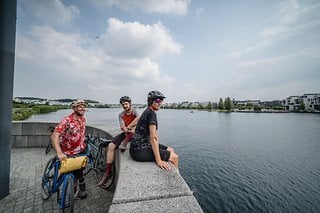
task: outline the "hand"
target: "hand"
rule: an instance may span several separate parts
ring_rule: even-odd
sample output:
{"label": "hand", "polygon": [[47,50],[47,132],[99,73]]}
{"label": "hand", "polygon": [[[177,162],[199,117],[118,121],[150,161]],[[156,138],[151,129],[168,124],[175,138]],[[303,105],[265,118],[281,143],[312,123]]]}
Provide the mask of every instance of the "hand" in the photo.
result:
{"label": "hand", "polygon": [[67,156],[63,153],[59,154],[58,153],[58,157],[60,161],[61,161],[67,158]]}
{"label": "hand", "polygon": [[130,130],[126,127],[123,127],[123,132],[126,133]]}
{"label": "hand", "polygon": [[157,163],[158,166],[162,169],[168,170],[167,171],[171,169],[171,167],[169,163],[165,161],[161,161]]}

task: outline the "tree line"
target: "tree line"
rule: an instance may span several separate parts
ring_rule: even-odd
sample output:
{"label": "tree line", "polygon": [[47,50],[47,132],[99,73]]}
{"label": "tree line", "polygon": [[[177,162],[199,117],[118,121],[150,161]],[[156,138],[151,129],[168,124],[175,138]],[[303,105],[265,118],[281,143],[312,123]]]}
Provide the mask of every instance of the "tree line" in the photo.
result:
{"label": "tree line", "polygon": [[259,112],[263,109],[273,110],[284,111],[286,107],[279,105],[273,106],[269,106],[258,104],[249,103],[241,104],[238,103],[233,101],[230,97],[226,97],[225,99],[221,98],[220,97],[219,102],[208,102],[206,106],[202,104],[195,105],[191,103],[189,105],[183,104],[166,105],[162,107],[164,108],[171,109],[192,109],[207,110],[212,111],[210,110],[226,112],[231,112],[235,110],[247,110]]}
{"label": "tree line", "polygon": [[17,103],[13,102],[12,115],[12,120],[24,120],[34,114],[39,114],[53,112],[57,111],[61,109],[65,109],[69,108],[68,106],[56,105],[41,105],[35,104]]}

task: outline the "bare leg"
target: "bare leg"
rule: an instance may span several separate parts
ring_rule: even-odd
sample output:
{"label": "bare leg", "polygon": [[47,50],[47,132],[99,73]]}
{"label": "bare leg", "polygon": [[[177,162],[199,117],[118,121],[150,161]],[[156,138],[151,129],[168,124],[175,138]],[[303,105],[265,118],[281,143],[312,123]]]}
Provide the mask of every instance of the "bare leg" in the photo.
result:
{"label": "bare leg", "polygon": [[176,169],[178,169],[178,164],[179,158],[177,154],[173,152],[170,152],[170,154],[169,161],[172,162]]}
{"label": "bare leg", "polygon": [[111,143],[108,145],[107,154],[106,152],[107,156],[106,156],[107,158],[106,163],[113,163],[114,159],[115,151],[116,147],[115,144]]}
{"label": "bare leg", "polygon": [[106,150],[106,169],[105,173],[101,179],[100,180],[98,184],[99,186],[103,187],[103,186],[110,176],[110,173],[112,168],[112,164],[114,160],[115,151],[116,145],[113,143],[109,143],[108,148]]}

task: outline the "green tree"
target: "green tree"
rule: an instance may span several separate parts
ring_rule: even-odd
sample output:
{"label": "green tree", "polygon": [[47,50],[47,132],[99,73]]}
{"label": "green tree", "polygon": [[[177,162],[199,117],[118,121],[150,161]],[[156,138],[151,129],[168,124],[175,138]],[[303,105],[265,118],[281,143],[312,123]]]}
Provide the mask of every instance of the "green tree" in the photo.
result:
{"label": "green tree", "polygon": [[224,110],[224,102],[222,98],[221,97],[219,101],[218,108],[220,110]]}
{"label": "green tree", "polygon": [[232,110],[232,106],[231,99],[228,97],[227,97],[224,102],[225,107],[225,111],[226,110],[230,112]]}
{"label": "green tree", "polygon": [[262,108],[260,106],[256,105],[255,107],[254,105],[254,111],[259,112],[260,112]]}
{"label": "green tree", "polygon": [[246,106],[247,110],[248,108],[249,110],[254,108],[254,105],[251,103],[247,103]]}
{"label": "green tree", "polygon": [[213,109],[212,104],[213,103],[209,102],[206,108],[208,110],[212,110]]}

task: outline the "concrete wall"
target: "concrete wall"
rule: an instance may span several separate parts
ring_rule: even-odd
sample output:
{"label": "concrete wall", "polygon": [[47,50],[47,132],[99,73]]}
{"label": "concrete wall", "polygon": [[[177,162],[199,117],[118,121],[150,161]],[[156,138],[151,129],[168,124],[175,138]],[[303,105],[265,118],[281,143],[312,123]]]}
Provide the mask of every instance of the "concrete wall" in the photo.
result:
{"label": "concrete wall", "polygon": [[[113,199],[109,211],[110,213],[127,212],[197,212],[203,212],[192,192],[182,177],[177,170],[166,171],[161,169],[153,162],[136,162],[130,157],[128,148],[124,153],[116,152],[116,187]],[[50,139],[50,132],[48,132],[48,127],[57,125],[56,123],[24,122],[13,122],[12,127],[11,148],[46,147]],[[86,126],[86,134],[91,134],[95,136],[99,135],[104,138],[111,139],[112,135],[103,130],[90,126]]]}
{"label": "concrete wall", "polygon": [[[58,123],[35,122],[12,122],[12,135],[10,143],[13,148],[37,147],[46,147],[50,140],[50,134],[51,134],[48,130],[49,127],[55,127]],[[112,135],[103,130],[93,127],[86,125],[86,134],[90,134],[94,136],[98,135],[102,137],[107,139],[111,139]]]}

